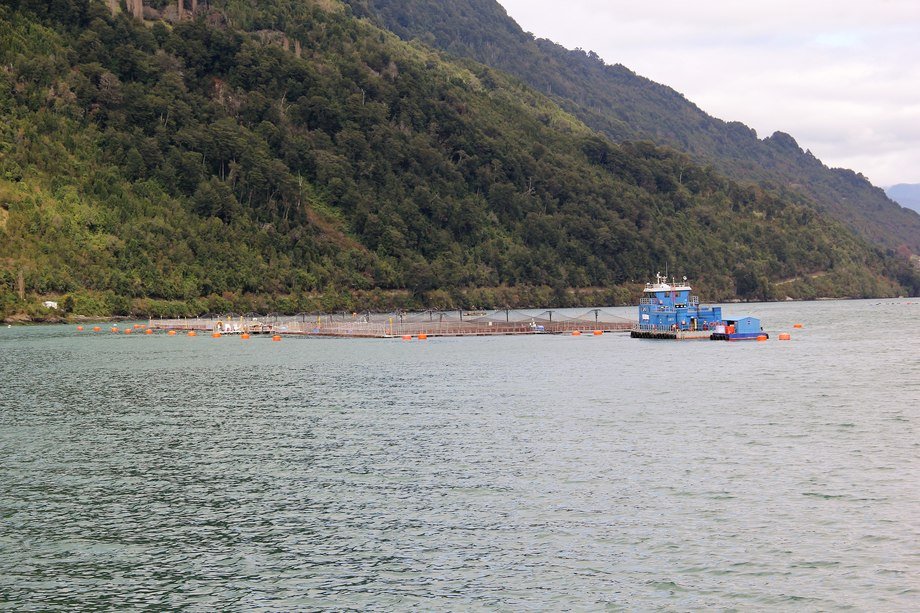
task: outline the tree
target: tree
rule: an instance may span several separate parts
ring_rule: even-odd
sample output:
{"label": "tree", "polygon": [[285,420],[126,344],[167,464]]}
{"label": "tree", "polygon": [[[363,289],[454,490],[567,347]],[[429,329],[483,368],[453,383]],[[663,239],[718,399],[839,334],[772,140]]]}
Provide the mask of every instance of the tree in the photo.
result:
{"label": "tree", "polygon": [[239,212],[240,206],[229,186],[224,182],[212,176],[209,180],[200,182],[193,197],[196,211],[202,215],[215,217],[228,224]]}

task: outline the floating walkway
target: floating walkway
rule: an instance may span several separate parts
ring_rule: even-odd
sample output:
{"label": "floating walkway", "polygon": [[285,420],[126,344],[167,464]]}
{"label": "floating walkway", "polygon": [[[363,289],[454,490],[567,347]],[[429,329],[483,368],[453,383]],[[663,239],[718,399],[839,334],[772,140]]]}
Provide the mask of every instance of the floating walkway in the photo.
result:
{"label": "floating walkway", "polygon": [[596,335],[608,332],[628,332],[635,326],[631,320],[597,309],[593,309],[577,316],[567,316],[557,311],[544,311],[537,314],[519,311],[505,310],[484,312],[430,311],[419,313],[357,313],[330,315],[303,314],[289,317],[261,316],[237,316],[179,319],[151,319],[148,324],[151,329],[180,332],[189,331],[226,334],[277,335],[327,337],[374,338],[421,338],[444,337],[587,333]]}

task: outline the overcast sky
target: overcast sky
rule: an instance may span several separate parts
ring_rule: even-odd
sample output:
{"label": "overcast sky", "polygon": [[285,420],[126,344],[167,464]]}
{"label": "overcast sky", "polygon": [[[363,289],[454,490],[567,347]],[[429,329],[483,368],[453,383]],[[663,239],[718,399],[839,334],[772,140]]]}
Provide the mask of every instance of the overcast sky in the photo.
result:
{"label": "overcast sky", "polygon": [[660,0],[648,3],[625,0],[498,0],[524,30],[569,47],[595,51],[609,64],[620,63],[641,75],[676,89],[706,112],[721,119],[740,121],[755,129],[762,139],[778,130],[790,133],[803,149],[809,149],[828,166],[853,168],[881,187],[897,183],[920,183],[920,0],[703,0]]}

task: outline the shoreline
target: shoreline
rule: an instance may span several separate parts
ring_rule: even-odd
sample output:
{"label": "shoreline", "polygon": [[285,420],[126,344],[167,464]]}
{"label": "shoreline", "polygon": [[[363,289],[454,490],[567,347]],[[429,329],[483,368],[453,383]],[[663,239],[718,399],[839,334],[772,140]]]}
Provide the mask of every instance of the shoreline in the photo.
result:
{"label": "shoreline", "polygon": [[[2,323],[5,327],[41,325],[66,325],[150,320],[154,317],[147,315],[127,316],[123,315],[109,316],[71,315],[53,316],[45,318],[33,318],[22,312],[3,318]],[[815,302],[869,300],[911,300],[911,296],[899,296],[895,297],[870,297],[866,298],[844,297],[819,297],[811,299],[801,299],[789,298],[769,301],[737,299],[711,302],[714,304],[776,304],[794,302]],[[626,308],[637,308],[639,303],[634,304],[606,305],[600,307],[593,305],[585,305],[569,307],[537,306],[511,307],[511,310],[523,311],[569,309]],[[384,314],[396,312],[411,313],[423,313],[428,311],[449,313],[459,309],[435,309],[376,311],[364,309],[354,312]],[[304,313],[276,313],[271,315],[258,313],[257,317],[293,317]],[[340,314],[342,310],[329,313],[309,313],[311,317],[322,316],[332,316]],[[204,313],[183,319],[192,319],[198,317],[207,317],[214,314]],[[482,309],[488,311],[498,311],[506,309]],[[481,309],[460,309],[464,311]]]}

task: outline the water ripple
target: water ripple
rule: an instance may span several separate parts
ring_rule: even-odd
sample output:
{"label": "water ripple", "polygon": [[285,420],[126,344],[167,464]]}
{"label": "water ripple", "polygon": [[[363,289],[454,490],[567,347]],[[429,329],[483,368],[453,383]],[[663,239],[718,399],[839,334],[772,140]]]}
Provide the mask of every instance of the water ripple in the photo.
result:
{"label": "water ripple", "polygon": [[[161,608],[178,610],[553,609],[916,609],[920,555],[917,382],[920,376],[918,336],[896,336],[916,322],[916,313],[892,300],[880,314],[875,302],[751,305],[746,309],[779,327],[807,321],[791,343],[741,344],[636,342],[622,336],[446,339],[417,343],[318,340],[250,341],[79,334],[63,326],[2,330],[0,347],[0,607],[19,610]],[[886,318],[872,339],[850,333],[867,318]]]}

